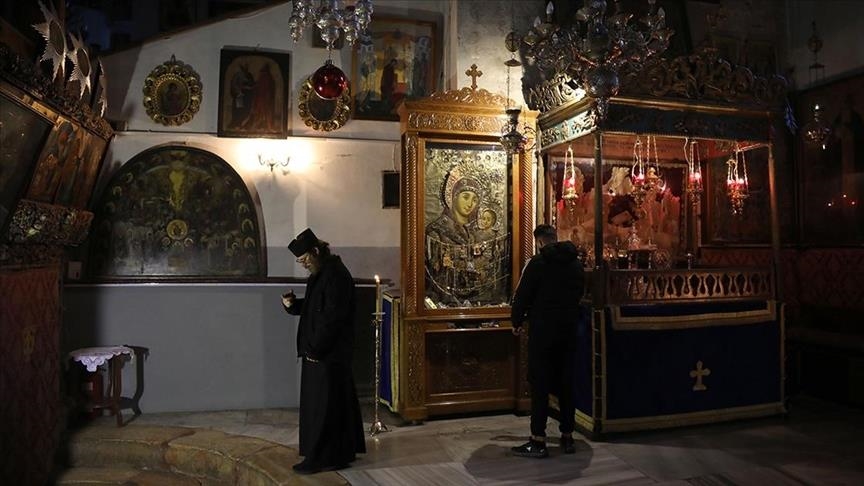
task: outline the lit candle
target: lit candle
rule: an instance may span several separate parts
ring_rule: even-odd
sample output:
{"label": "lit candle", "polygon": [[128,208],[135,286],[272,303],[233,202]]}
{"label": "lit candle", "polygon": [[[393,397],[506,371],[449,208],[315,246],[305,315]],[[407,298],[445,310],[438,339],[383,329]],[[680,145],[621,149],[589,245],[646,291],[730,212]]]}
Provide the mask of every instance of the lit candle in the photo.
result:
{"label": "lit candle", "polygon": [[375,312],[376,317],[381,316],[381,311],[382,297],[381,292],[380,279],[377,274],[374,276],[376,288],[375,297],[376,295]]}

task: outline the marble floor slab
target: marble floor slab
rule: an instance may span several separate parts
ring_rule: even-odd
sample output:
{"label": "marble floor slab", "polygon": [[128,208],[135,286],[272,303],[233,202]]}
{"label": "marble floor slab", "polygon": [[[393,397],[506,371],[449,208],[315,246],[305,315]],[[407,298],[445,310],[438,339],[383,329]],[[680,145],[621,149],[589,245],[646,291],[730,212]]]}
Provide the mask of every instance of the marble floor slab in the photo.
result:
{"label": "marble floor slab", "polygon": [[[576,454],[563,455],[557,447],[557,423],[550,420],[548,429],[550,458],[530,459],[511,456],[509,448],[527,440],[529,417],[506,414],[428,420],[420,425],[409,425],[385,409],[378,412],[389,431],[367,438],[367,453],[339,474],[352,485],[369,486],[475,485],[492,486],[541,485],[616,485],[711,486],[864,485],[864,415],[864,411],[802,396],[791,400],[789,416],[613,436],[594,441],[577,435]],[[134,423],[206,428],[261,438],[291,447],[298,447],[298,414],[296,409],[272,409],[264,410],[147,414],[137,417]],[[365,403],[364,414],[367,430],[374,416],[371,403]]]}

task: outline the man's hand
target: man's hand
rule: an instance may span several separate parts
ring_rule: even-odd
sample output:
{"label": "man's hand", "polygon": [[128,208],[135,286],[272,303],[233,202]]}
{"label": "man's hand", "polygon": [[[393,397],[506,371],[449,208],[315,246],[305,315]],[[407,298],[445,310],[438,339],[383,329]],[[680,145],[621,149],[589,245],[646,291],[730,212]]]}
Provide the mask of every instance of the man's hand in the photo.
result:
{"label": "man's hand", "polygon": [[288,308],[292,306],[296,298],[295,293],[294,295],[293,291],[289,291],[288,293],[282,295],[282,301],[284,308]]}

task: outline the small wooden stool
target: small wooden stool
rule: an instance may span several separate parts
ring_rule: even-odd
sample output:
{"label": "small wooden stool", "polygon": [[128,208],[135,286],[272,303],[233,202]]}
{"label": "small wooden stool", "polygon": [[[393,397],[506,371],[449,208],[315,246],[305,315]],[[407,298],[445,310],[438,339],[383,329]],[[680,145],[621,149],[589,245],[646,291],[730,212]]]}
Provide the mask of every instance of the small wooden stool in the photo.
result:
{"label": "small wooden stool", "polygon": [[[143,392],[143,362],[149,351],[146,347],[125,346],[111,346],[84,348],[73,351],[69,354],[71,360],[82,364],[88,372],[96,372],[98,368],[107,362],[110,383],[107,392],[90,401],[87,405],[89,409],[109,409],[116,418],[118,427],[123,426],[121,409],[132,408],[135,416],[142,414],[138,402]],[[122,369],[126,360],[131,359],[134,354],[136,361],[136,391],[132,398],[122,397]]]}

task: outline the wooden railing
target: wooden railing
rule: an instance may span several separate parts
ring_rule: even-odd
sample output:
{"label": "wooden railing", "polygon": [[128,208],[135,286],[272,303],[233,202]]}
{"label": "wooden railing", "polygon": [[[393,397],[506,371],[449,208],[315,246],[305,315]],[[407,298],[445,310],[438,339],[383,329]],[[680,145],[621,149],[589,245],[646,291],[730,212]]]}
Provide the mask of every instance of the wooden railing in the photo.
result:
{"label": "wooden railing", "polygon": [[773,299],[775,294],[772,270],[765,268],[717,268],[713,269],[636,270],[615,270],[608,272],[608,303],[614,304],[699,301]]}

